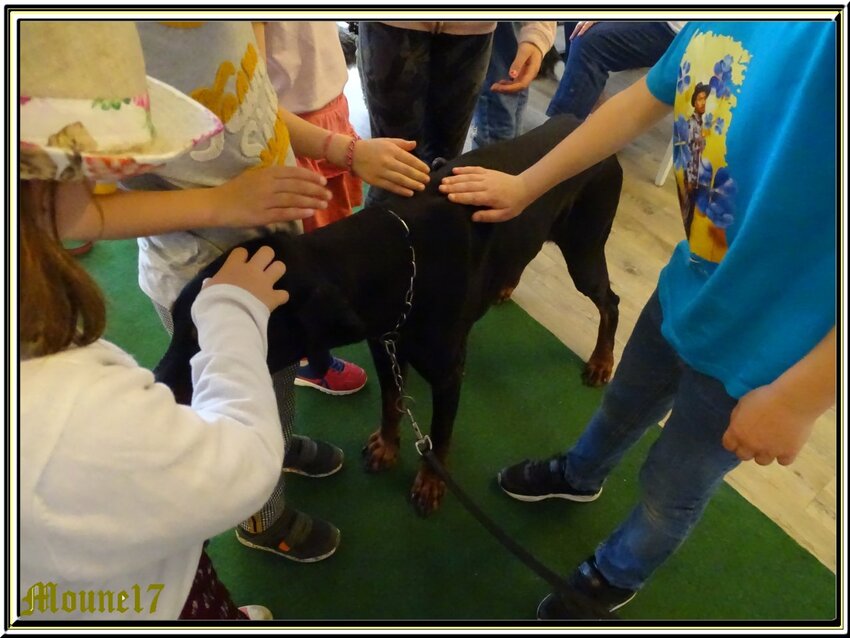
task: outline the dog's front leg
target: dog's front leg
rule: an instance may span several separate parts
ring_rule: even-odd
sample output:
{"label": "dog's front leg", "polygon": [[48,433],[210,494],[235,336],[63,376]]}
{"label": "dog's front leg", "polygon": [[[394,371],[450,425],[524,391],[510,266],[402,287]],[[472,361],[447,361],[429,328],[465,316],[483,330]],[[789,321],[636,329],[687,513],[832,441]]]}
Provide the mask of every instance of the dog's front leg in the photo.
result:
{"label": "dog's front leg", "polygon": [[[381,425],[379,429],[371,434],[363,450],[364,464],[366,471],[375,472],[387,469],[395,465],[398,459],[400,440],[399,425],[402,414],[399,409],[399,402],[400,396],[392,366],[391,360],[381,342],[371,339],[368,341],[380,384],[382,400],[382,410]],[[407,365],[405,361],[401,360],[399,355],[398,365],[400,374],[404,377]]]}
{"label": "dog's front leg", "polygon": [[[454,422],[457,412],[459,401],[463,368],[462,363],[451,373],[431,382],[433,409],[430,435],[434,455],[441,465],[445,466],[449,448]],[[446,484],[431,468],[427,461],[423,459],[411,490],[410,499],[417,512],[422,516],[428,516],[438,508],[446,491]]]}

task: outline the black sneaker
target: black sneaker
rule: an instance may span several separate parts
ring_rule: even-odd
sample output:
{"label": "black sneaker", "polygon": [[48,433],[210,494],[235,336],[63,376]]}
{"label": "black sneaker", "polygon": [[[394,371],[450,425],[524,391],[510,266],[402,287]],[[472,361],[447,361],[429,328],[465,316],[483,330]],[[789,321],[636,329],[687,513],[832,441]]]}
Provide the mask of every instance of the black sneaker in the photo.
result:
{"label": "black sneaker", "polygon": [[336,550],[340,541],[340,532],[336,527],[325,521],[310,516],[287,506],[278,520],[265,531],[255,534],[246,531],[240,526],[236,528],[236,535],[239,543],[252,548],[270,552],[297,562],[317,562],[331,556]]}
{"label": "black sneaker", "polygon": [[584,491],[573,488],[564,478],[564,457],[559,455],[543,461],[533,461],[527,460],[499,471],[497,479],[500,486],[509,496],[522,501],[534,502],[550,498],[559,498],[577,502],[588,502],[597,499],[602,491],[601,487],[596,491]]}
{"label": "black sneaker", "polygon": [[[620,608],[633,599],[637,592],[633,590],[616,587],[608,583],[596,565],[595,558],[591,556],[575,570],[568,580],[569,585],[584,597],[575,601],[567,601],[555,593],[550,594],[541,601],[537,609],[537,620],[573,619],[578,618],[599,618],[608,612],[612,612]],[[590,607],[598,607],[595,614]]]}
{"label": "black sneaker", "polygon": [[298,435],[293,435],[284,460],[283,471],[311,477],[325,477],[333,474],[341,469],[344,456],[341,449],[326,442]]}

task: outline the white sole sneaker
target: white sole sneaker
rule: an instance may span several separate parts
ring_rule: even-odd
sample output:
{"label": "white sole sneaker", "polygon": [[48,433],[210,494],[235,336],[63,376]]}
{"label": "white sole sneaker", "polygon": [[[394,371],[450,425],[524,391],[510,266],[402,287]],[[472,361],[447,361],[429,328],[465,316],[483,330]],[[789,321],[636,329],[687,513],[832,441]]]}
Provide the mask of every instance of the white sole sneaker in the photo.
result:
{"label": "white sole sneaker", "polygon": [[300,378],[296,376],[294,381],[294,385],[302,387],[311,387],[325,394],[337,396],[353,394],[361,390],[365,385],[349,390],[332,390],[322,385]]}
{"label": "white sole sneaker", "polygon": [[255,544],[241,536],[240,536],[237,530],[236,536],[239,543],[247,547],[258,550],[268,552],[299,563],[312,563],[321,561],[331,556],[336,552],[339,543],[331,550],[324,554],[307,558],[296,557],[285,553],[277,549],[262,545]]}
{"label": "white sole sneaker", "polygon": [[311,478],[322,478],[333,475],[341,470],[343,466],[342,461],[338,466],[329,472],[321,473],[308,473],[300,469],[291,467],[283,466],[282,468],[282,472],[295,474]]}
{"label": "white sole sneaker", "polygon": [[502,485],[501,476],[500,472],[498,481],[501,489],[507,494],[513,498],[525,502],[538,502],[543,500],[555,498],[569,501],[582,503],[586,502],[590,502],[598,499],[602,492],[602,488],[594,494],[583,495],[577,494],[553,493],[538,495],[528,495],[511,492]]}

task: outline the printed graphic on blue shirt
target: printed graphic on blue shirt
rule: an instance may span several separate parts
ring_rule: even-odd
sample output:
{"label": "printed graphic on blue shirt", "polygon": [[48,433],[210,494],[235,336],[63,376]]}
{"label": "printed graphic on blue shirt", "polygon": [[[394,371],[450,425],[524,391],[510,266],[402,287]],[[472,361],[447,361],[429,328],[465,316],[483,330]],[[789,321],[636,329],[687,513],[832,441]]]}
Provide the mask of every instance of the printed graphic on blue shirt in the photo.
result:
{"label": "printed graphic on blue shirt", "polygon": [[737,186],[734,175],[727,165],[726,137],[730,128],[734,126],[734,112],[751,57],[739,42],[728,36],[720,36],[710,32],[696,34],[689,42],[679,66],[674,107],[673,148],[674,167],[680,206],[693,264],[710,268],[722,260],[728,248],[726,229],[735,223]]}

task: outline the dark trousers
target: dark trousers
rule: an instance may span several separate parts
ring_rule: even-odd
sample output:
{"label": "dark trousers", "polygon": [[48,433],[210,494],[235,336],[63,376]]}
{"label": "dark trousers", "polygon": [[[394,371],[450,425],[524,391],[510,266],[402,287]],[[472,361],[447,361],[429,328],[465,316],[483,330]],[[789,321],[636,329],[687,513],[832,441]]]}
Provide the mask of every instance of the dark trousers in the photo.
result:
{"label": "dark trousers", "polygon": [[[459,35],[437,34],[393,27],[377,22],[364,22],[359,23],[358,63],[364,95],[369,112],[372,137],[401,138],[418,142],[413,153],[429,165],[438,157],[452,159],[462,151],[473,113],[488,67],[492,35]],[[375,204],[386,192],[371,187],[366,198],[366,205]]]}

